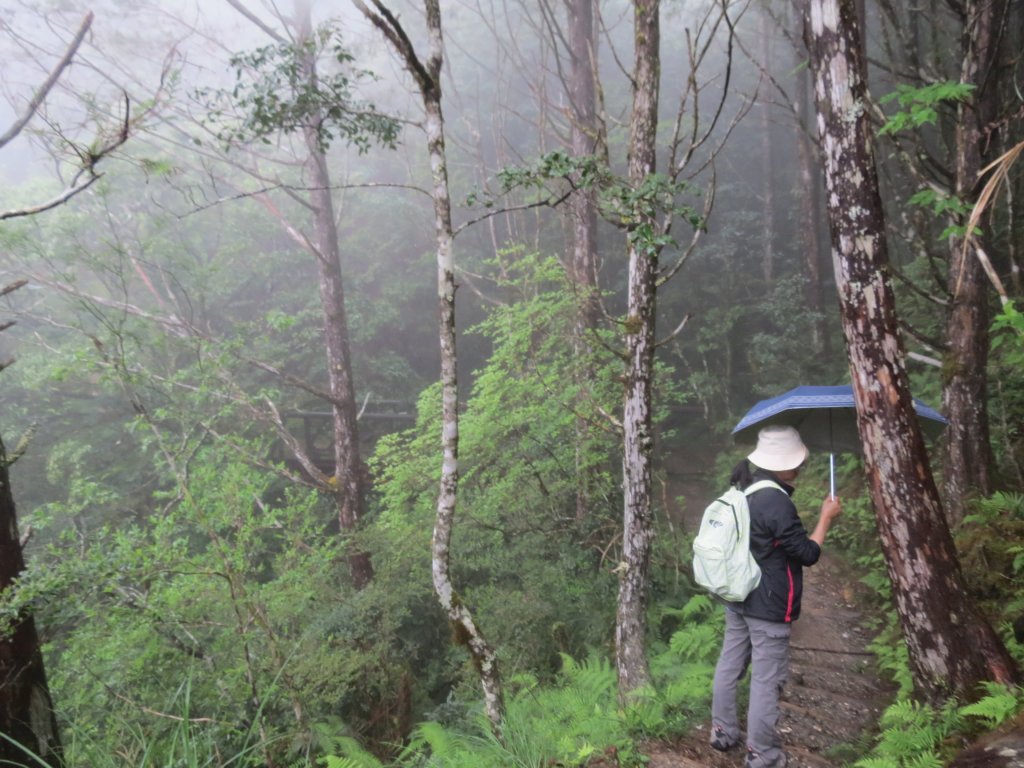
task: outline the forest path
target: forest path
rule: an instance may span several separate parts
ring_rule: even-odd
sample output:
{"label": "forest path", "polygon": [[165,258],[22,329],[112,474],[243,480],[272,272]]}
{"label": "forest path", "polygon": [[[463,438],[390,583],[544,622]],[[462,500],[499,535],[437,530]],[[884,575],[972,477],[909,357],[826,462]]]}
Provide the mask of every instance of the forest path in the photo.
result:
{"label": "forest path", "polygon": [[[780,729],[791,768],[836,768],[866,751],[864,743],[853,749],[874,727],[884,707],[891,701],[895,689],[891,682],[882,680],[874,669],[873,660],[866,647],[871,638],[858,604],[863,588],[852,568],[839,556],[828,551],[827,543],[819,564],[804,571],[804,589],[801,618],[794,624],[791,646],[790,676],[782,696]],[[696,439],[675,453],[665,462],[666,492],[670,500],[681,494],[688,500],[673,520],[690,532],[697,529],[703,508],[722,482],[703,456],[715,453]],[[644,746],[650,758],[649,768],[734,768],[743,764],[742,749],[719,754],[707,744],[710,715],[702,725],[676,743],[651,743]],[[805,511],[805,526],[813,523]]]}

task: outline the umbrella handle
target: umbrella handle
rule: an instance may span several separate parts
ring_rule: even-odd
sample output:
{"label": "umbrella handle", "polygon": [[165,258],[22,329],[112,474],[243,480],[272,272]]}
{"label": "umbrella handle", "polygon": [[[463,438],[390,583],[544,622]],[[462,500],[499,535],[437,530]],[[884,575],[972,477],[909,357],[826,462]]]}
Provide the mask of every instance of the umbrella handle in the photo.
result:
{"label": "umbrella handle", "polygon": [[834,453],[830,453],[830,497],[834,499],[835,497],[835,468]]}

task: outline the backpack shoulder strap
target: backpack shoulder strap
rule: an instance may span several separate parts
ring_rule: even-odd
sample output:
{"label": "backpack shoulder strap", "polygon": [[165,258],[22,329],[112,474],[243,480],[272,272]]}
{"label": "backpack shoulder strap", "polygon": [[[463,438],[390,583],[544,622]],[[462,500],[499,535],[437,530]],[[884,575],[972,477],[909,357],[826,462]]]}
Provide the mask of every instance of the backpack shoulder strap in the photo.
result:
{"label": "backpack shoulder strap", "polygon": [[779,484],[771,480],[761,480],[753,483],[745,489],[744,493],[748,496],[754,492],[766,488],[774,488],[784,493],[786,492]]}

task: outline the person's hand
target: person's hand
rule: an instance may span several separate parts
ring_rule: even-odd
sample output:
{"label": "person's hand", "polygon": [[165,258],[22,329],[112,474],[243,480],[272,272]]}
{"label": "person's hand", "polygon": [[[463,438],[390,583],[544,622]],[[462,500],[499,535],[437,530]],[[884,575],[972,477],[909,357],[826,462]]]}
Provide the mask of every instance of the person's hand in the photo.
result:
{"label": "person's hand", "polygon": [[821,517],[831,522],[842,513],[841,501],[839,497],[829,496],[823,502],[821,508]]}

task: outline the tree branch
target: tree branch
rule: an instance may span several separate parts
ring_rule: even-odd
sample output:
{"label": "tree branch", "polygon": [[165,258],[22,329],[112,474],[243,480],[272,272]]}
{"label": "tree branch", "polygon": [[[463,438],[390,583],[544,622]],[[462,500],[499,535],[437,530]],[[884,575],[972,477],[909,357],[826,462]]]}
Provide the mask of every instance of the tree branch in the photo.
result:
{"label": "tree branch", "polygon": [[36,113],[66,68],[70,65],[93,21],[94,16],[91,11],[86,14],[81,23],[78,31],[66,50],[63,57],[52,71],[46,80],[37,90],[30,101],[26,110],[0,138],[0,149],[20,134],[24,128]]}

